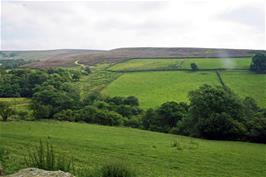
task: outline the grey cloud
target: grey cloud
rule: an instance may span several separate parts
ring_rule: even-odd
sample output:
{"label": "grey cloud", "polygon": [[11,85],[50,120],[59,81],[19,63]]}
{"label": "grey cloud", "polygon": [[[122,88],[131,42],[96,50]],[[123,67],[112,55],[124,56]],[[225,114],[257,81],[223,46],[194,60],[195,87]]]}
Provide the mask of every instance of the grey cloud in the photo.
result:
{"label": "grey cloud", "polygon": [[224,20],[233,22],[248,26],[254,28],[259,31],[265,31],[265,3],[263,4],[251,4],[241,7],[230,10],[228,10],[222,14],[219,15],[219,18]]}

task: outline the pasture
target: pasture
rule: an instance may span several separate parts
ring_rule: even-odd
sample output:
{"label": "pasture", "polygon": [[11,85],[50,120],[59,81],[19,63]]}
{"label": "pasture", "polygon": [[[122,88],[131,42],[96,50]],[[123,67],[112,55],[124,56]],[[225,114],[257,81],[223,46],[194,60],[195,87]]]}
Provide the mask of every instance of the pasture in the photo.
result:
{"label": "pasture", "polygon": [[0,102],[5,102],[9,103],[14,110],[18,111],[29,110],[30,108],[31,99],[27,98],[23,98],[19,97],[21,98],[0,98]]}
{"label": "pasture", "polygon": [[204,84],[216,85],[220,85],[217,79],[215,72],[197,72],[175,71],[163,71],[161,72],[140,72],[128,73],[124,74],[117,79],[110,83],[102,92],[103,94],[113,96],[136,96],[140,101],[140,106],[145,109],[158,106],[165,102],[170,101],[174,101],[179,102],[184,101],[188,101],[187,95],[189,91],[195,90],[200,86]]}
{"label": "pasture", "polygon": [[243,98],[248,96],[253,98],[257,101],[258,105],[262,107],[266,107],[266,75],[264,74],[256,74],[246,71],[224,71],[220,73],[225,84],[229,87],[237,94]]}
{"label": "pasture", "polygon": [[136,71],[157,70],[190,70],[191,68],[191,63],[195,63],[197,64],[199,69],[207,70],[212,69],[248,69],[250,65],[251,59],[249,58],[182,58],[178,59],[134,59],[119,63],[109,68],[110,70],[115,71]]}
{"label": "pasture", "polygon": [[[232,176],[251,177],[249,176],[263,177],[266,175],[265,164],[266,166],[265,150],[266,146],[262,144],[247,143],[241,142],[215,141],[198,139],[175,135],[160,133],[129,128],[124,128],[75,123],[51,121],[17,121],[13,122],[0,122],[1,132],[0,141],[0,145],[8,150],[10,157],[7,162],[9,173],[23,167],[24,157],[41,139],[45,141],[47,140],[53,144],[58,153],[65,153],[67,157],[73,157],[75,162],[76,166],[85,168],[94,169],[98,168],[106,162],[116,160],[122,160],[133,166],[136,170],[139,177],[164,177],[171,176],[180,177],[184,176],[189,177],[223,177]],[[178,143],[178,147],[174,147],[173,143]]]}
{"label": "pasture", "polygon": [[131,60],[130,60],[116,64],[109,68],[110,70],[115,71],[134,71],[151,70],[161,70],[174,69],[178,69],[182,63],[183,59],[133,59]]}
{"label": "pasture", "polygon": [[190,59],[185,59],[181,67],[183,69],[191,69],[191,63],[193,63],[197,64],[198,68],[201,69],[248,69],[250,65],[251,59],[252,58],[188,58]]}

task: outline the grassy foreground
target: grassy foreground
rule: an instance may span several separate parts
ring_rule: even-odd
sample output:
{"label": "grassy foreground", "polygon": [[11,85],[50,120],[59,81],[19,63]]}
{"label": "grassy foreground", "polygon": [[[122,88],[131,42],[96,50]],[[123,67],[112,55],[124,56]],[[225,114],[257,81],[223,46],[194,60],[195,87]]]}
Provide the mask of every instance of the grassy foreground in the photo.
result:
{"label": "grassy foreground", "polygon": [[[224,177],[232,176],[237,177],[264,177],[266,174],[265,164],[266,166],[266,145],[240,142],[216,141],[203,140],[173,135],[133,129],[74,123],[50,121],[41,122],[37,121],[33,122],[20,121],[18,122],[0,122],[0,146],[7,148],[11,157],[9,160],[9,172],[12,172],[22,167],[23,157],[33,145],[37,144],[40,139],[48,139],[55,147],[68,156],[73,156],[77,166],[85,167],[93,169],[97,168],[106,162],[120,159],[126,161],[137,170],[138,176],[143,177]],[[174,142],[178,146],[173,146]]]}

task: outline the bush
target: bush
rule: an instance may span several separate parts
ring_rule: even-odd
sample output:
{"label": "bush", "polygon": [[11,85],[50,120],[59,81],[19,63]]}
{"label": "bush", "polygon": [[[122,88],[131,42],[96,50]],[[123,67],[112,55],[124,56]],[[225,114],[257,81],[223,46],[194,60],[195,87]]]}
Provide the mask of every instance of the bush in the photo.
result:
{"label": "bush", "polygon": [[113,106],[113,110],[118,113],[124,117],[129,117],[140,114],[142,111],[141,109],[135,106],[125,105],[116,105],[118,106]]}
{"label": "bush", "polygon": [[205,120],[198,123],[198,129],[202,137],[206,137],[210,139],[237,139],[243,137],[246,131],[246,130],[243,124],[232,118],[228,114],[224,113],[218,114],[220,113],[215,113]]}
{"label": "bush", "polygon": [[266,55],[264,54],[257,54],[252,57],[252,61],[250,66],[250,70],[257,73],[266,73]]}
{"label": "bush", "polygon": [[93,106],[87,106],[82,109],[78,111],[77,110],[76,116],[76,120],[79,121],[84,121],[88,123],[92,123],[95,122],[95,116],[98,110],[98,109]]}
{"label": "bush", "polygon": [[192,71],[197,71],[198,70],[198,66],[194,63],[191,63],[191,67]]}
{"label": "bush", "polygon": [[86,97],[83,101],[83,105],[92,105],[95,101],[100,100],[102,100],[102,97],[100,93],[98,92],[93,92],[88,95]]}
{"label": "bush", "polygon": [[66,109],[68,110],[64,110],[58,113],[57,113],[52,117],[58,120],[72,121],[76,121],[75,117],[76,119],[74,112],[70,109]]}
{"label": "bush", "polygon": [[39,145],[35,147],[35,149],[31,152],[29,152],[28,156],[25,157],[25,162],[28,167],[33,167],[42,169],[47,170],[54,171],[59,170],[67,172],[73,171],[74,169],[73,161],[66,158],[65,157],[64,155],[57,155],[55,154],[53,146],[47,142],[46,144],[43,144],[41,140],[39,144]]}
{"label": "bush", "polygon": [[106,99],[106,102],[112,104],[116,105],[120,105],[124,104],[124,98],[123,97],[115,96],[116,97],[111,97]]}
{"label": "bush", "polygon": [[136,177],[136,173],[124,162],[112,162],[103,166],[101,170],[102,174],[101,177]]}
{"label": "bush", "polygon": [[96,112],[94,120],[95,122],[96,123],[104,125],[121,125],[123,123],[124,119],[121,115],[115,112],[111,111],[101,110],[97,110],[97,112]]}
{"label": "bush", "polygon": [[[248,124],[248,129],[249,129],[248,133],[248,137],[250,141],[262,143],[266,143],[266,117],[263,112],[258,112],[254,117]],[[265,112],[266,114],[266,111]]]}
{"label": "bush", "polygon": [[133,117],[129,119],[127,121],[126,120],[124,125],[129,127],[136,128],[140,127],[141,123],[141,117],[137,116],[136,116],[134,117]]}
{"label": "bush", "polygon": [[14,110],[12,109],[10,104],[9,103],[1,102],[0,103],[0,116],[2,117],[3,121],[7,121],[7,120],[10,116],[14,114]]}
{"label": "bush", "polygon": [[154,110],[150,109],[146,111],[145,115],[143,117],[143,125],[145,129],[147,129],[157,131],[168,132],[173,128],[177,126],[178,122],[182,121],[187,115],[189,106],[185,103],[167,102],[163,104],[159,107],[160,108]]}
{"label": "bush", "polygon": [[137,98],[133,96],[128,96],[130,97],[126,97],[124,100],[124,104],[134,106],[138,106],[139,104],[139,102]]}

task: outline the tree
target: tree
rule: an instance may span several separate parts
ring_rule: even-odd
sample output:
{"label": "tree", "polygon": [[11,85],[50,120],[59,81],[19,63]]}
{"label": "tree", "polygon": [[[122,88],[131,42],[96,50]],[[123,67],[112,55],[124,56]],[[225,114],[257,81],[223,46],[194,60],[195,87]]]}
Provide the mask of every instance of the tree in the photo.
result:
{"label": "tree", "polygon": [[192,71],[197,71],[198,69],[198,68],[197,64],[193,63],[191,63],[191,67]]}
{"label": "tree", "polygon": [[10,104],[2,102],[0,102],[0,116],[2,117],[3,121],[7,121],[8,117],[12,115],[13,113],[14,115],[14,112],[12,108],[11,109]]}
{"label": "tree", "polygon": [[250,70],[257,73],[266,73],[266,54],[257,54],[252,57],[252,61],[250,66]]}
{"label": "tree", "polygon": [[137,98],[133,96],[128,96],[130,97],[126,97],[124,100],[124,104],[134,106],[138,106],[139,104],[139,102]]}
{"label": "tree", "polygon": [[193,135],[206,138],[217,139],[235,139],[238,137],[242,137],[245,132],[244,120],[245,114],[242,102],[230,89],[225,89],[221,86],[213,87],[209,85],[203,85],[198,89],[189,93],[189,98],[191,103],[190,108],[191,119],[193,127],[191,129]]}
{"label": "tree", "polygon": [[186,115],[188,112],[188,105],[185,103],[167,102],[163,104],[157,109],[148,109],[142,119],[144,128],[147,129],[157,131],[168,132],[171,128],[176,127],[178,122],[182,120]]}
{"label": "tree", "polygon": [[258,112],[256,113],[258,114],[254,115],[253,119],[251,119],[248,123],[248,137],[250,141],[252,141],[262,143],[266,143],[266,110],[263,110]]}
{"label": "tree", "polygon": [[88,73],[91,73],[91,70],[89,66],[87,66],[83,69]]}
{"label": "tree", "polygon": [[170,128],[176,127],[178,121],[182,120],[185,115],[187,114],[188,110],[188,106],[186,103],[166,102],[159,107],[158,112],[160,118],[162,119],[161,124],[165,124],[165,127]]}
{"label": "tree", "polygon": [[121,125],[123,122],[123,117],[119,114],[115,112],[111,111],[102,110],[98,110],[95,115],[95,123],[101,124],[104,125],[112,125],[110,126],[117,125]]}

